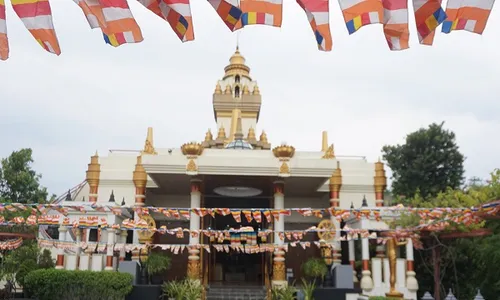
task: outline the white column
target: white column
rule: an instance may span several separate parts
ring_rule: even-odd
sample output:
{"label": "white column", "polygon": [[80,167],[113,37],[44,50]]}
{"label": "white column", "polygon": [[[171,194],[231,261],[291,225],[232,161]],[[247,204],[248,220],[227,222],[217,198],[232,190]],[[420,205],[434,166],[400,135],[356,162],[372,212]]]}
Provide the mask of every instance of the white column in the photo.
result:
{"label": "white column", "polygon": [[[201,199],[201,192],[199,191],[199,187],[200,181],[195,179],[194,178],[191,182],[190,205],[191,209],[200,207]],[[191,211],[190,216],[190,230],[192,231],[199,230],[200,228],[200,218],[198,215]],[[189,240],[189,244],[193,245],[194,244],[199,244],[199,237],[194,237],[190,234]]]}
{"label": "white column", "polygon": [[361,287],[363,291],[371,291],[373,288],[373,282],[371,276],[371,272],[369,269],[369,259],[370,261],[369,252],[369,242],[368,238],[363,238],[361,239],[362,245],[362,258],[363,266],[361,283]]}
{"label": "white column", "polygon": [[109,271],[113,270],[113,251],[115,239],[115,230],[113,229],[107,229],[107,247],[106,262],[105,271]]}
{"label": "white column", "polygon": [[406,257],[407,263],[406,270],[406,287],[409,291],[413,292],[417,292],[418,288],[419,288],[418,283],[416,279],[416,274],[414,270],[414,252],[412,239],[408,239],[407,241],[406,248]]}
{"label": "white column", "polygon": [[76,269],[79,269],[81,252],[82,251],[81,242],[81,230],[80,228],[76,228],[76,241],[77,245],[76,250]]}
{"label": "white column", "polygon": [[[273,271],[272,286],[287,286],[286,275],[286,253],[281,249],[276,249],[274,253],[273,260]],[[274,195],[274,209],[280,210],[284,208],[284,182],[278,181],[273,183]],[[275,220],[274,225],[275,234],[274,235],[274,244],[282,245],[285,243],[279,237],[279,233],[285,231],[285,224],[284,216],[280,216],[279,220]]]}
{"label": "white column", "polygon": [[[65,259],[64,250],[65,249],[62,248],[58,249],[58,252],[56,264],[56,269],[64,269],[64,261]],[[67,240],[66,239],[67,227],[61,225],[59,228],[59,241],[63,242]]]}
{"label": "white column", "polygon": [[349,261],[350,265],[352,266],[353,272],[353,280],[354,282],[358,282],[357,273],[355,267],[355,248],[354,239],[353,241],[352,239],[348,241]]}
{"label": "white column", "polygon": [[125,246],[127,242],[127,238],[128,234],[127,230],[122,230],[119,232],[120,238],[119,240],[122,245],[123,243],[123,247],[120,249],[119,260],[124,262],[126,254]]}
{"label": "white column", "polygon": [[[189,254],[188,259],[187,275],[189,279],[196,280],[200,280],[201,278],[200,269],[201,271],[200,261],[199,250],[193,247],[188,250]],[[201,196],[200,187],[201,181],[197,179],[191,179],[190,205],[191,209],[195,208],[199,208],[201,203]],[[200,229],[200,217],[196,214],[191,211],[190,216],[190,231],[192,232]],[[198,237],[193,237],[190,233],[189,238],[189,245],[195,245],[199,244],[200,238]]]}

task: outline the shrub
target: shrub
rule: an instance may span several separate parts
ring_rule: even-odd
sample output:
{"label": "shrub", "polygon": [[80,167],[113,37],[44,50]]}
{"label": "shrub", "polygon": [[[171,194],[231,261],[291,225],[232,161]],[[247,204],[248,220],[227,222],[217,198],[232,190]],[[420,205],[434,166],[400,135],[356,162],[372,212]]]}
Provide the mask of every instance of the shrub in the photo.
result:
{"label": "shrub", "polygon": [[161,273],[169,269],[171,265],[171,259],[170,257],[160,253],[151,253],[148,257],[146,261],[144,262],[146,270],[149,276],[156,275]]}
{"label": "shrub", "polygon": [[101,272],[85,271],[77,271],[46,269],[32,271],[24,278],[25,286],[29,293],[39,300],[123,300],[132,290],[132,276],[129,274],[106,271]]}
{"label": "shrub", "polygon": [[306,277],[313,279],[316,278],[324,278],[328,271],[328,269],[323,259],[316,258],[312,258],[308,260],[301,266]]}

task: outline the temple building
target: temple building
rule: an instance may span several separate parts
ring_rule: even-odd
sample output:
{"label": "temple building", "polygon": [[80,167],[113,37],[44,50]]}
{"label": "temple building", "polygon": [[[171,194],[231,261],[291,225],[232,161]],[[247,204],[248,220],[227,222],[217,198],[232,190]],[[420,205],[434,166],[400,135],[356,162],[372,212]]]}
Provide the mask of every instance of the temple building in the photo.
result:
{"label": "temple building", "polygon": [[[387,182],[383,162],[369,162],[363,157],[343,156],[337,154],[326,133],[317,133],[322,140],[317,151],[302,151],[289,144],[271,145],[266,132],[259,127],[259,118],[263,101],[261,91],[240,51],[236,49],[224,71],[224,75],[216,83],[212,98],[216,129],[198,137],[199,141],[164,148],[154,144],[153,129],[149,127],[142,151],[111,151],[105,156],[96,154],[91,157],[84,183],[69,192],[62,205],[90,204],[94,205],[111,203],[131,209],[119,214],[103,211],[95,214],[96,219],[106,218],[107,229],[87,229],[69,230],[61,226],[58,237],[60,241],[176,245],[210,245],[211,251],[193,247],[172,256],[172,266],[165,279],[188,277],[201,280],[205,284],[241,283],[268,286],[287,284],[287,277],[301,278],[302,274],[301,264],[311,257],[323,257],[321,247],[312,246],[316,241],[334,242],[331,257],[333,264],[353,265],[354,277],[364,294],[383,296],[389,289],[389,265],[384,245],[377,244],[377,239],[340,240],[342,226],[361,229],[388,229],[385,219],[351,220],[340,222],[335,217],[301,214],[294,211],[271,222],[266,216],[253,214],[253,208],[276,210],[292,208],[344,208],[378,207],[386,205],[384,198]],[[99,247],[95,249],[74,251],[58,249],[57,267],[71,269],[114,270],[121,260],[141,260],[141,251],[114,251],[112,247]],[[313,227],[337,229],[333,237],[314,231],[304,235],[301,241],[312,243],[307,247],[298,246],[266,252],[215,251],[214,246],[235,243],[248,245],[289,243],[280,233],[287,231],[299,231]],[[110,224],[121,224],[125,219],[143,220],[150,226],[158,228],[185,228],[192,232],[203,230],[222,230],[247,228],[248,232],[233,236],[228,240],[206,235],[185,234],[181,236],[121,229]],[[397,287],[408,299],[415,299],[418,287],[413,269],[413,248],[410,243],[397,261]],[[174,208],[180,213],[181,217],[159,210],[143,216],[134,212],[140,207]],[[190,210],[182,216],[182,209],[231,209],[226,213],[202,216]],[[90,215],[71,211],[68,217],[75,220]],[[265,238],[259,232],[272,229],[274,233]],[[205,129],[209,124],[199,124]]]}

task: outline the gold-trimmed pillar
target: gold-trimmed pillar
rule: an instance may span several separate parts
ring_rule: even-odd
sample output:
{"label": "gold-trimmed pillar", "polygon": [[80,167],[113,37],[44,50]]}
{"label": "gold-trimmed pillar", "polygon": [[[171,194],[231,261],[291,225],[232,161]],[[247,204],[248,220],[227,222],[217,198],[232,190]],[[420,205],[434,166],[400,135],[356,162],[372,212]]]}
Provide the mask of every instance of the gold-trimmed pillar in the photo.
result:
{"label": "gold-trimmed pillar", "polygon": [[342,172],[340,168],[340,163],[341,162],[337,161],[337,167],[334,172],[330,178],[329,188],[330,194],[330,206],[333,207],[339,207],[340,202],[339,201],[339,195],[342,184]]}
{"label": "gold-trimmed pillar", "polygon": [[107,235],[107,245],[106,252],[107,250],[106,256],[106,260],[105,271],[113,271],[113,260],[114,254],[115,234],[115,229],[109,228],[106,229]]}
{"label": "gold-trimmed pillar", "polygon": [[137,157],[137,162],[135,166],[135,169],[133,173],[133,180],[135,188],[135,206],[143,206],[145,205],[147,177],[147,174],[142,164],[142,156],[140,155],[138,156]]}
{"label": "gold-trimmed pillar", "polygon": [[375,190],[375,202],[377,207],[381,207],[384,206],[384,194],[387,184],[387,179],[385,174],[384,165],[379,159],[375,164],[374,188]]}
{"label": "gold-trimmed pillar", "polygon": [[[272,286],[287,286],[286,275],[285,251],[281,246],[284,242],[280,238],[280,233],[284,232],[284,218],[282,215],[279,220],[275,220],[274,225],[275,234],[274,235],[274,239],[275,247],[273,261],[273,271]],[[274,209],[279,210],[284,209],[284,181],[276,181],[273,183],[274,197]]]}
{"label": "gold-trimmed pillar", "polygon": [[[190,235],[189,239],[188,258],[187,275],[189,279],[196,280],[200,280],[201,278],[200,252],[199,247],[199,237]],[[201,180],[197,179],[192,179],[190,187],[191,188],[190,195],[190,206],[191,210],[190,214],[190,232],[197,232],[200,228],[200,217],[192,211],[193,208],[199,208],[201,203]]]}
{"label": "gold-trimmed pillar", "polygon": [[89,201],[94,203],[97,202],[98,194],[98,189],[100,178],[100,170],[99,157],[97,151],[94,156],[91,157],[91,161],[86,172],[86,180],[89,185]]}
{"label": "gold-trimmed pillar", "polygon": [[75,233],[76,249],[75,253],[76,259],[76,270],[78,270],[80,265],[80,260],[82,248],[81,245],[81,241],[82,229],[78,228],[75,228]]}
{"label": "gold-trimmed pillar", "polygon": [[406,274],[406,288],[410,291],[415,293],[418,291],[419,287],[418,282],[416,279],[416,274],[414,268],[414,255],[413,242],[411,238],[408,238],[406,246],[406,263],[407,267]]}
{"label": "gold-trimmed pillar", "polygon": [[[64,269],[65,257],[64,250],[63,248],[59,248],[58,251],[56,263],[56,269]],[[66,239],[66,234],[68,230],[67,227],[61,225],[59,228],[59,240],[60,242],[64,242]]]}

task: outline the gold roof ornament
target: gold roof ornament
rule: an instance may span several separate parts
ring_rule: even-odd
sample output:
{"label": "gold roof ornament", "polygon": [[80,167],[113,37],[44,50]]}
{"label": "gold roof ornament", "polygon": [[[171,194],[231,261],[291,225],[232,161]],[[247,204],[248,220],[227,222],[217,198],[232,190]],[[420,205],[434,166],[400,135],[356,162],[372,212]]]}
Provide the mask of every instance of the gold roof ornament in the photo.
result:
{"label": "gold roof ornament", "polygon": [[145,187],[147,182],[147,174],[142,164],[142,157],[143,156],[139,155],[136,162],[135,169],[133,173],[133,180],[135,187]]}
{"label": "gold roof ornament", "polygon": [[226,77],[234,75],[239,75],[237,74],[244,76],[249,77],[250,68],[245,64],[246,60],[245,59],[241,54],[239,50],[239,48],[237,45],[235,53],[230,57],[229,64],[224,68],[225,72],[224,78],[225,77]]}
{"label": "gold roof ornament", "polygon": [[377,192],[384,192],[385,189],[387,185],[387,180],[385,172],[384,165],[379,158],[378,162],[375,163],[375,168],[374,185]]}
{"label": "gold roof ornament", "polygon": [[225,140],[226,138],[226,133],[224,128],[222,124],[218,131],[218,134],[217,138],[218,140],[221,139]]}
{"label": "gold roof ornament", "polygon": [[95,155],[91,157],[91,161],[86,172],[86,180],[90,186],[98,186],[99,182],[100,174],[100,168],[98,152],[96,151]]}
{"label": "gold roof ornament", "polygon": [[256,140],[255,129],[254,131],[253,127],[250,127],[249,130],[247,137],[248,140]]}
{"label": "gold roof ornament", "polygon": [[205,140],[203,141],[208,142],[209,142],[213,140],[213,136],[210,129],[208,129],[207,133],[206,131]]}
{"label": "gold roof ornament", "polygon": [[149,154],[156,155],[157,153],[155,149],[154,150],[153,137],[153,129],[152,127],[148,127],[147,136],[145,142],[144,148],[142,152],[140,153],[145,154]]}
{"label": "gold roof ornament", "polygon": [[225,89],[224,94],[231,94],[232,90],[231,92],[231,88],[229,84],[227,85],[226,85]]}
{"label": "gold roof ornament", "polygon": [[282,145],[276,147],[272,150],[275,157],[282,159],[289,159],[293,157],[295,153],[295,149],[293,146],[287,145],[283,143]]}
{"label": "gold roof ornament", "polygon": [[243,88],[243,94],[245,95],[249,95],[250,93],[247,85],[244,85]]}
{"label": "gold roof ornament", "polygon": [[339,190],[342,184],[342,172],[340,167],[340,163],[341,162],[337,161],[337,167],[330,178],[329,182],[330,184],[335,186],[338,187]]}
{"label": "gold roof ornament", "polygon": [[324,159],[334,159],[335,157],[334,148],[334,144],[331,144],[326,150],[323,156],[321,157]]}
{"label": "gold roof ornament", "polygon": [[216,86],[215,91],[214,93],[217,94],[222,94],[222,91],[220,83],[218,82]]}
{"label": "gold roof ornament", "polygon": [[268,143],[268,140],[267,135],[264,130],[263,130],[259,138],[259,141],[266,144]]}
{"label": "gold roof ornament", "polygon": [[186,143],[181,146],[181,148],[183,155],[188,156],[198,156],[202,154],[204,148],[203,147],[200,143],[194,142],[189,142],[191,143]]}
{"label": "gold roof ornament", "polygon": [[260,95],[260,91],[258,86],[256,83],[253,89],[253,95]]}

